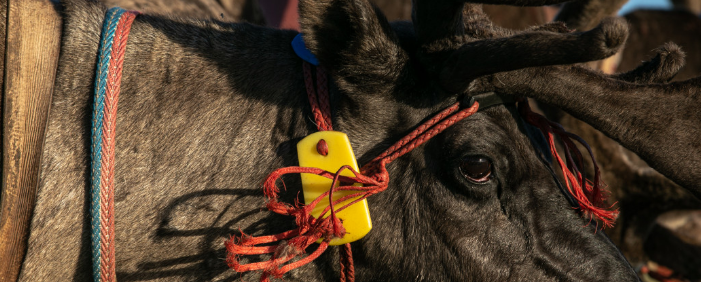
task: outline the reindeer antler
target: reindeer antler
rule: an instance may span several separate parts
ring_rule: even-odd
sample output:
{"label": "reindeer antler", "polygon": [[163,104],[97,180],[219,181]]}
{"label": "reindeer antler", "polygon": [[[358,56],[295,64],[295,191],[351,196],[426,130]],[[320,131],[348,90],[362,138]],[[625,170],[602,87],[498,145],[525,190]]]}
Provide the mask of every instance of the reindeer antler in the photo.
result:
{"label": "reindeer antler", "polygon": [[627,39],[627,25],[622,20],[610,18],[601,23],[599,27],[588,32],[580,33],[531,32],[518,34],[510,37],[483,40],[467,43],[448,58],[441,73],[441,82],[443,87],[450,92],[458,92],[465,89],[473,79],[483,75],[529,67],[580,63],[614,55]]}
{"label": "reindeer antler", "polygon": [[[621,48],[627,37],[627,25],[623,20],[615,19],[603,21],[599,27],[589,32],[573,33],[564,33],[551,31],[568,31],[557,25],[548,25],[538,29],[519,32],[504,29],[493,25],[482,11],[480,5],[457,2],[428,2],[428,0],[414,0],[413,12],[414,26],[421,46],[419,56],[426,65],[429,71],[439,76],[441,84],[450,93],[464,91],[471,80],[479,76],[530,67],[564,64],[571,64],[599,60],[613,55]],[[524,5],[539,5],[566,2],[559,0],[534,0],[530,1],[520,0],[478,0],[465,2],[478,3]]]}
{"label": "reindeer antler", "polygon": [[665,83],[670,81],[679,71],[685,65],[685,54],[682,52],[680,47],[673,43],[668,43],[655,50],[656,56],[648,62],[644,62],[635,69],[628,72],[613,75],[610,77],[620,80],[635,83]]}
{"label": "reindeer antler", "polygon": [[[643,158],[649,165],[674,181],[690,190],[697,198],[701,199],[701,140],[699,136],[701,132],[701,77],[668,84],[637,84],[619,80],[599,72],[578,66],[558,67],[551,66],[500,73],[474,84],[475,92],[494,91],[505,94],[524,95],[560,108],[577,118],[583,120]],[[660,77],[668,76],[681,66],[668,59],[661,66],[667,65],[669,73]],[[645,64],[638,69],[645,68]]]}
{"label": "reindeer antler", "polygon": [[[491,0],[461,1],[442,1],[412,0],[413,7],[412,12],[412,19],[414,23],[416,32],[421,44],[430,43],[436,40],[452,37],[458,35],[462,35],[465,25],[469,26],[480,23],[492,25],[488,18],[482,11],[481,6],[476,4],[503,4],[519,6],[538,6],[556,4],[566,2],[570,0]],[[467,20],[463,20],[463,12],[467,16]]]}
{"label": "reindeer antler", "polygon": [[[666,84],[638,84],[670,80],[683,64],[683,53],[673,43],[658,50],[658,57],[628,73],[611,76],[577,66],[547,66],[599,60],[615,53],[623,44],[627,36],[627,25],[620,19],[606,19],[594,30],[577,33],[562,33],[563,29],[555,24],[521,32],[496,28],[483,14],[479,5],[450,2],[427,3],[427,0],[414,0],[413,18],[420,45],[419,55],[429,72],[438,77],[445,89],[452,93],[469,92],[476,93],[489,91],[520,96],[525,95],[560,108],[593,126],[639,155],[653,167],[677,183],[688,188],[701,199],[701,126],[701,77],[681,82]],[[581,29],[615,11],[624,1],[592,0],[570,4],[559,17]],[[470,3],[529,5],[554,4],[565,1],[528,1],[484,0]],[[594,13],[586,12],[594,7],[604,7],[603,11]]]}

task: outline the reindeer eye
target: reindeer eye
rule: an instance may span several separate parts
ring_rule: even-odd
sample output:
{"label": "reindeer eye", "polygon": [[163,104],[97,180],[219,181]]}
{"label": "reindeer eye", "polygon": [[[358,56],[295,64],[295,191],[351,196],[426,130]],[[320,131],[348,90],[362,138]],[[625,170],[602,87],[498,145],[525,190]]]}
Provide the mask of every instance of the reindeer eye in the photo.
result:
{"label": "reindeer eye", "polygon": [[485,183],[491,179],[492,169],[492,165],[491,161],[487,158],[478,156],[470,156],[464,158],[461,160],[459,169],[463,176],[472,182],[479,183]]}

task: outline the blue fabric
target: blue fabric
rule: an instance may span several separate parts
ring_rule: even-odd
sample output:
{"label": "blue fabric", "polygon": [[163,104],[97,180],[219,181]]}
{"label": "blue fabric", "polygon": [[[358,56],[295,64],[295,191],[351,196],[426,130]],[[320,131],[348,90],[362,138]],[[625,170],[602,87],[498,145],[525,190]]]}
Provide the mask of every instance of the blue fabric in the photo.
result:
{"label": "blue fabric", "polygon": [[315,66],[319,66],[319,62],[315,55],[311,53],[311,52],[306,46],[301,33],[300,32],[293,40],[291,44],[296,54],[305,61],[306,61]]}
{"label": "blue fabric", "polygon": [[104,112],[104,103],[107,79],[113,41],[118,22],[125,10],[117,7],[108,10],[106,14],[101,36],[95,82],[94,105],[92,124],[91,169],[91,205],[90,209],[91,217],[91,239],[93,271],[93,278],[95,282],[100,281],[100,184],[102,127]]}

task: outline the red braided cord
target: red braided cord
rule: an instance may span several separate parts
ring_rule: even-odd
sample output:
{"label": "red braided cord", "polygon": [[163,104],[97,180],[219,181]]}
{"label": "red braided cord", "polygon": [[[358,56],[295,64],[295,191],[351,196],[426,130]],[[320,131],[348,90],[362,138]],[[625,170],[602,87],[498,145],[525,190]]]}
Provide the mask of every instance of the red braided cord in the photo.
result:
{"label": "red braided cord", "polygon": [[[519,101],[519,109],[521,114],[527,122],[539,128],[546,138],[549,144],[550,150],[557,161],[565,178],[565,183],[568,190],[578,202],[581,211],[591,219],[595,216],[603,223],[604,227],[612,227],[613,223],[619,214],[617,209],[610,210],[612,206],[605,207],[606,195],[602,192],[606,187],[601,178],[599,168],[589,145],[582,139],[578,136],[565,131],[561,125],[550,121],[538,114],[531,111],[527,101]],[[586,148],[592,160],[595,174],[593,182],[586,179],[580,171],[583,166],[583,158],[572,139],[576,140]],[[562,142],[566,162],[562,160],[557,151],[554,140],[554,135],[557,135]]]}
{"label": "red braided cord", "polygon": [[424,143],[430,139],[455,123],[477,112],[478,110],[479,103],[475,101],[476,107],[474,104],[472,107],[461,110],[451,116],[451,114],[459,109],[460,103],[457,103],[438,114],[438,115],[427,122],[423,124],[408,136],[404,138],[384,152],[381,156],[375,159],[387,158],[387,163],[391,162]]}
{"label": "red braided cord", "polygon": [[332,130],[330,115],[331,115],[329,103],[327,81],[325,72],[322,68],[317,68],[317,83],[319,92],[319,96],[317,96],[317,92],[314,86],[314,78],[313,80],[311,65],[305,61],[303,64],[303,69],[305,80],[305,84],[308,95],[309,101],[317,128],[321,131],[328,131]]}
{"label": "red braided cord", "polygon": [[423,124],[422,124],[409,134],[401,139],[397,142],[376,158],[376,159],[383,158],[390,154],[394,153],[397,149],[403,146],[412,140],[418,135],[424,133],[426,130],[457,110],[459,108],[459,104],[454,104],[439,113]]}
{"label": "red braided cord", "polygon": [[116,281],[114,214],[114,184],[116,119],[118,102],[124,57],[131,25],[138,12],[125,12],[119,21],[115,33],[108,73],[104,110],[101,164],[102,170],[100,182],[105,185],[101,192],[101,206],[107,210],[101,213],[100,228],[101,247],[100,252],[100,281]]}
{"label": "red braided cord", "polygon": [[[330,98],[328,90],[328,86],[327,73],[325,69],[321,66],[317,66],[317,79],[318,101],[319,107],[322,113],[322,116],[329,130],[333,130],[332,127],[331,117]],[[303,62],[308,65],[310,63]],[[320,131],[323,129],[319,129]]]}
{"label": "red braided cord", "polygon": [[[341,277],[340,281],[355,281],[354,271],[353,264],[352,251],[350,243],[347,243],[342,246],[341,251],[341,264],[340,262],[341,267],[340,271]],[[346,268],[346,265],[351,266]]]}

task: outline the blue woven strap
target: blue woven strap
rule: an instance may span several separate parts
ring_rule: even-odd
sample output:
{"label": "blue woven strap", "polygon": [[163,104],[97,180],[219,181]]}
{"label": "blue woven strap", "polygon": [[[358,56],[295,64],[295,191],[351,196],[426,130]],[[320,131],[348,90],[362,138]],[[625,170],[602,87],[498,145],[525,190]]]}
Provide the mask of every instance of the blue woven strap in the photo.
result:
{"label": "blue woven strap", "polygon": [[315,66],[319,66],[320,63],[316,57],[306,46],[301,33],[295,37],[291,43],[293,49],[298,56],[304,60]]}

